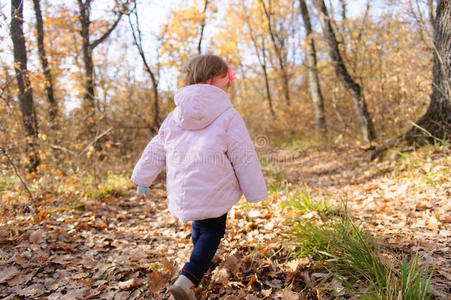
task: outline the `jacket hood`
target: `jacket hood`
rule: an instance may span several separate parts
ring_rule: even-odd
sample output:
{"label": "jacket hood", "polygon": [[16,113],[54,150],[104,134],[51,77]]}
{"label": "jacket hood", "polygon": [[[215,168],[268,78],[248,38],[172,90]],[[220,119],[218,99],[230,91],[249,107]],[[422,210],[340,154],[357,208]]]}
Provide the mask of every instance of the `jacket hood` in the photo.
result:
{"label": "jacket hood", "polygon": [[175,101],[176,107],[173,114],[175,122],[184,129],[195,130],[204,128],[208,126],[224,112],[232,107],[230,100],[224,90],[214,86],[206,84],[195,84],[179,89],[175,95]]}

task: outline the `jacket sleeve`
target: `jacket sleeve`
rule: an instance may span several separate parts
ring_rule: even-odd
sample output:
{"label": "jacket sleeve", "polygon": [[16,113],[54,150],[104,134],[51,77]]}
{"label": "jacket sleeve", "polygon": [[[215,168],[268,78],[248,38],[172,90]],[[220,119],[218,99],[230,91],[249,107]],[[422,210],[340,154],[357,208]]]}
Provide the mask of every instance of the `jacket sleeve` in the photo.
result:
{"label": "jacket sleeve", "polygon": [[157,135],[153,137],[146,147],[141,156],[141,157],[135,166],[131,177],[131,181],[139,186],[149,187],[154,180],[166,165],[166,152],[164,146],[164,139],[163,128],[165,123],[164,121]]}
{"label": "jacket sleeve", "polygon": [[227,155],[232,164],[237,178],[241,188],[248,202],[256,202],[264,200],[268,197],[267,189],[257,154],[245,124],[238,112],[235,112],[227,131]]}

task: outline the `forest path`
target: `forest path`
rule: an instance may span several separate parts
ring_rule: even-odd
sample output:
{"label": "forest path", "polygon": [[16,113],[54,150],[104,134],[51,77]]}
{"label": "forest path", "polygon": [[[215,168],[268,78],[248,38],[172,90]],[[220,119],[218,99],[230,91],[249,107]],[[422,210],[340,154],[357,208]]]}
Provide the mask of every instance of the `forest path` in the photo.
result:
{"label": "forest path", "polygon": [[292,151],[271,149],[264,151],[265,155],[270,157],[272,173],[286,181],[291,189],[307,191],[317,198],[327,200],[329,204],[339,206],[346,202],[354,219],[362,220],[371,233],[380,238],[393,252],[407,254],[411,257],[418,253],[422,262],[430,265],[435,272],[432,282],[436,297],[443,299],[451,299],[451,150],[451,146],[444,146],[440,149],[436,148],[424,149],[408,153],[396,152],[396,159],[370,161],[368,152],[356,146],[333,147],[329,145],[300,152],[294,155]]}
{"label": "forest path", "polygon": [[[451,166],[449,152],[439,153],[413,168],[409,165],[393,176],[399,162],[369,162],[366,152],[355,147],[322,147],[301,152],[270,148],[258,149],[263,160],[263,169],[270,186],[278,189],[263,203],[249,205],[242,199],[228,215],[227,232],[211,268],[197,291],[199,299],[317,299],[322,294],[312,286],[327,274],[321,265],[308,259],[296,259],[290,255],[291,247],[285,234],[291,230],[286,222],[296,213],[287,203],[293,190],[301,189],[317,198],[327,198],[331,204],[346,200],[355,218],[366,220],[368,227],[375,235],[388,237],[383,240],[394,250],[409,253],[419,252],[437,270],[433,282],[438,298],[446,299],[446,293],[451,293],[448,286],[451,279],[450,269],[451,225],[449,204],[451,185],[447,171]],[[122,195],[109,195],[100,200],[88,200],[76,209],[68,209],[64,199],[55,199],[53,208],[32,225],[28,216],[17,216],[16,221],[0,229],[1,260],[0,281],[0,296],[6,299],[25,299],[45,297],[49,299],[166,299],[171,298],[165,288],[174,279],[183,263],[188,259],[191,248],[190,235],[190,224],[183,224],[170,215],[166,206],[165,187],[160,177],[149,197],[135,196],[132,187]],[[331,281],[330,288],[339,290],[340,286]],[[10,238],[13,231],[18,233],[15,238]]]}

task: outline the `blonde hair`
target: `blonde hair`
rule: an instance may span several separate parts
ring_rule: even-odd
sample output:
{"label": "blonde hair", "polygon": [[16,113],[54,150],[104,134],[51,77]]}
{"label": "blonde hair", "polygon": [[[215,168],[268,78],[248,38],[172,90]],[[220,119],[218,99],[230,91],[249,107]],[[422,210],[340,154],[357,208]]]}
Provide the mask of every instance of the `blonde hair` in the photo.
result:
{"label": "blonde hair", "polygon": [[208,80],[213,78],[219,75],[226,75],[228,71],[228,67],[225,61],[221,58],[215,55],[208,54],[204,55],[199,55],[194,57],[190,59],[184,70],[186,74],[184,80],[186,85],[198,84],[199,83],[204,83]]}

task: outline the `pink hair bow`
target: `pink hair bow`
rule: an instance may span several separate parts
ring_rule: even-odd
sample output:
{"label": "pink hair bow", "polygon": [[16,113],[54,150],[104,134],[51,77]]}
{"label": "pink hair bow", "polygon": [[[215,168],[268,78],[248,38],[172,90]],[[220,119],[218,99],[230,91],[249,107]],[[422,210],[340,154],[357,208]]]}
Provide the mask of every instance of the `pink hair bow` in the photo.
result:
{"label": "pink hair bow", "polygon": [[210,79],[205,82],[200,82],[203,83],[210,84],[220,88],[222,88],[228,84],[232,84],[232,83],[235,79],[236,72],[232,69],[229,66],[226,76],[220,77],[221,76],[217,76],[212,79]]}
{"label": "pink hair bow", "polygon": [[235,79],[236,72],[232,69],[229,66],[228,70],[228,74],[227,72],[228,77],[228,81],[229,81],[231,85]]}

